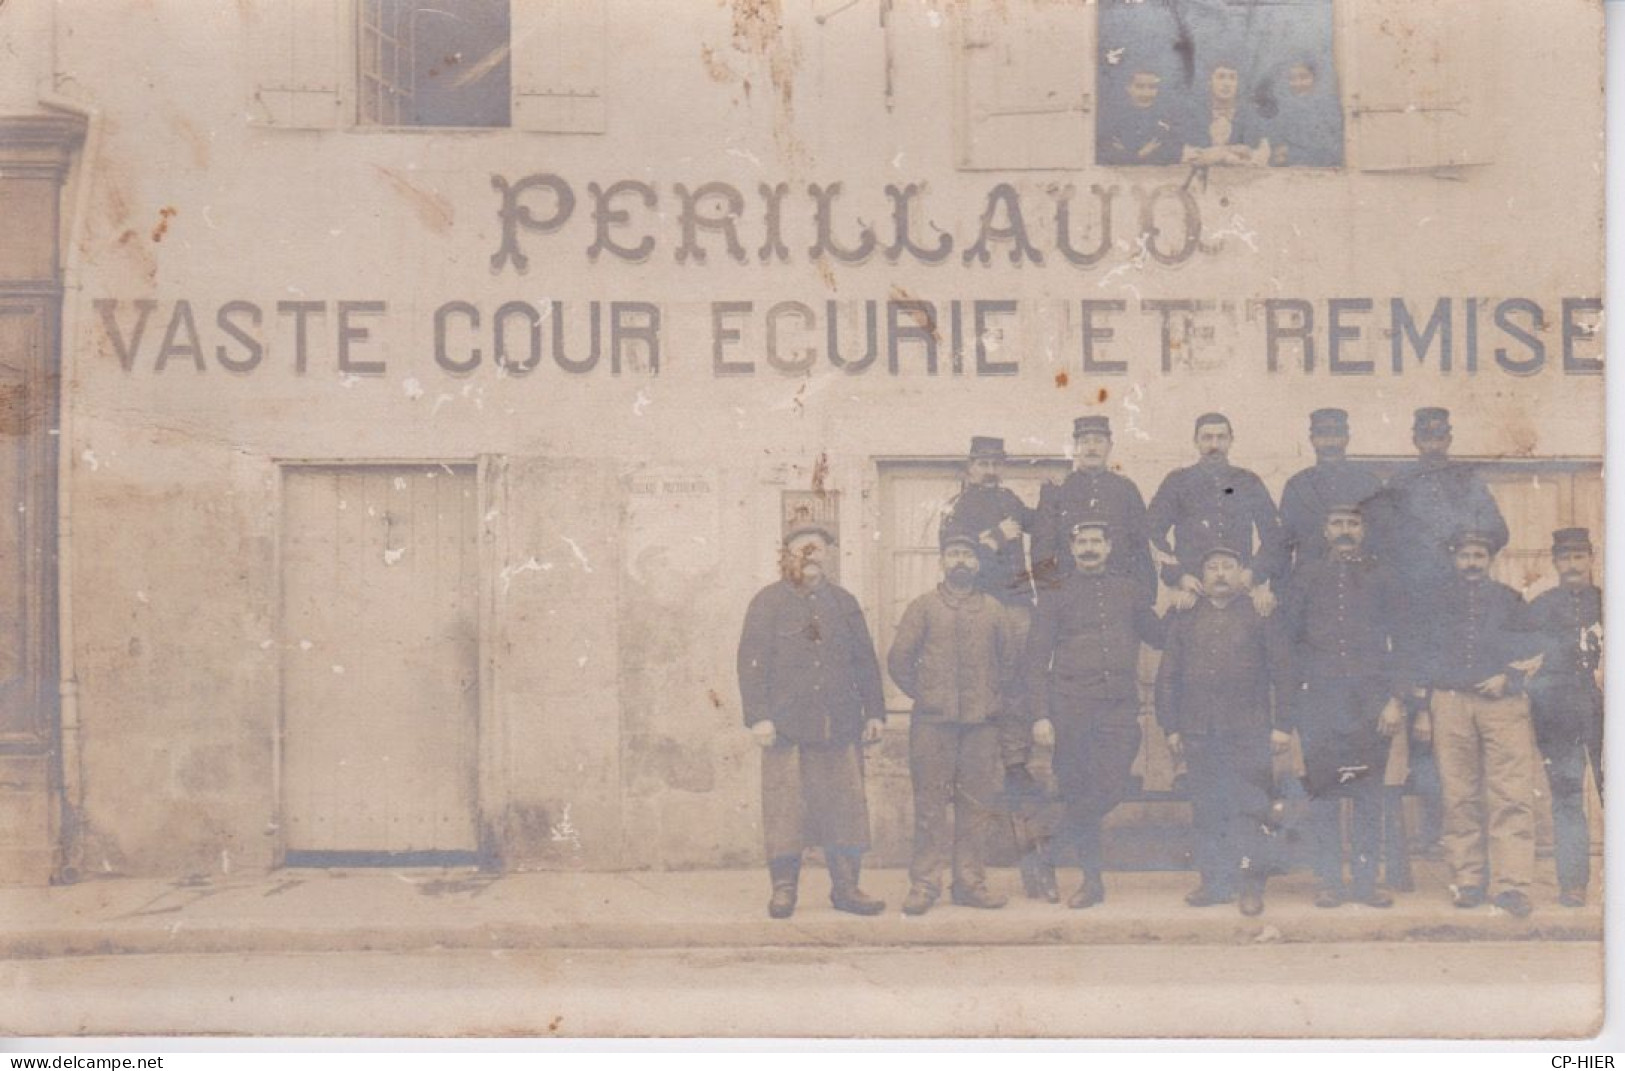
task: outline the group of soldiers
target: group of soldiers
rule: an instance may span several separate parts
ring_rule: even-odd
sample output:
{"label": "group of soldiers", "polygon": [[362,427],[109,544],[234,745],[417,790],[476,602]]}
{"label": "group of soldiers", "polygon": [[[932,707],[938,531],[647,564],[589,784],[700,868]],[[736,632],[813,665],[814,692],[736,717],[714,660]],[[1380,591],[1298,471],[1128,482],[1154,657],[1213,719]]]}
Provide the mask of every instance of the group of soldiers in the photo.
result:
{"label": "group of soldiers", "polygon": [[[1112,434],[1106,416],[1076,419],[1074,470],[1030,507],[1001,482],[1002,439],[973,438],[963,488],[939,522],[941,584],[906,607],[885,662],[894,682],[914,701],[908,738],[916,831],[904,914],[925,914],[940,897],[945,870],[953,903],[991,910],[1008,901],[988,886],[983,858],[1004,800],[1035,787],[1028,765],[1033,745],[1050,748],[1062,816],[1028,861],[1028,894],[1059,902],[1053,864],[1074,858],[1083,875],[1067,906],[1082,909],[1104,901],[1102,821],[1129,793],[1141,736],[1141,647],[1161,650],[1154,691],[1155,718],[1186,775],[1200,884],[1184,899],[1194,907],[1237,902],[1243,915],[1261,913],[1267,875],[1281,867],[1282,798],[1274,761],[1298,739],[1319,907],[1355,902],[1381,908],[1412,887],[1401,783],[1430,798],[1455,904],[1529,915],[1535,867],[1535,763],[1544,761],[1551,790],[1560,903],[1583,906],[1591,874],[1583,789],[1587,766],[1601,791],[1601,604],[1588,531],[1571,527],[1552,533],[1557,585],[1530,602],[1488,574],[1509,533],[1500,509],[1473,465],[1452,459],[1449,411],[1423,407],[1412,425],[1418,456],[1386,480],[1348,455],[1347,412],[1320,408],[1309,419],[1316,463],[1287,481],[1279,508],[1258,475],[1230,463],[1232,424],[1216,412],[1195,420],[1196,463],[1169,473],[1147,506],[1136,484],[1111,468]],[[745,722],[762,746],[763,821],[775,919],[794,913],[804,848],[823,848],[836,909],[870,916],[886,907],[859,887],[861,856],[870,843],[861,749],[880,740],[885,712],[880,663],[858,601],[824,576],[835,533],[806,523],[784,537],[780,579],[751,601],[737,657]]]}

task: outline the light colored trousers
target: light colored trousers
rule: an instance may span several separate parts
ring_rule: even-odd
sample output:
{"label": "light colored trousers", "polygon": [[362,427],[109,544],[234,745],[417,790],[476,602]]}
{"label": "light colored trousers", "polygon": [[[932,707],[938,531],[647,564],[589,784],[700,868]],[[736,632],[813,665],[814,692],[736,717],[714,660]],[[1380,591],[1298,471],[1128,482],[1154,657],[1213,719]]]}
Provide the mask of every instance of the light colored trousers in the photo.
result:
{"label": "light colored trousers", "polygon": [[1491,897],[1510,890],[1527,891],[1535,871],[1535,826],[1532,808],[1536,751],[1529,701],[1525,695],[1492,699],[1469,692],[1435,690],[1431,702],[1434,747],[1442,789],[1443,813],[1442,843],[1457,886],[1484,888]]}

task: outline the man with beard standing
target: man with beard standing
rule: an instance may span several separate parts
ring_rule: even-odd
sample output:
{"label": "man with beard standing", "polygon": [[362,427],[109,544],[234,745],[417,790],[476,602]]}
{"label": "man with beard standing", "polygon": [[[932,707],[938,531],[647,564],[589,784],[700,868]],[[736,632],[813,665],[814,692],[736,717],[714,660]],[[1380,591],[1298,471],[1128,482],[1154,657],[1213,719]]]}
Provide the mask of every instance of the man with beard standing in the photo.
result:
{"label": "man with beard standing", "polygon": [[1593,584],[1593,548],[1586,528],[1564,528],[1553,533],[1552,557],[1560,584],[1534,599],[1529,613],[1541,638],[1542,663],[1529,682],[1537,744],[1543,755],[1551,791],[1556,863],[1561,903],[1574,908],[1585,905],[1590,877],[1590,837],[1583,800],[1585,771],[1589,765],[1600,796],[1602,792],[1603,697],[1597,681],[1602,655],[1601,591]]}
{"label": "man with beard standing", "polygon": [[822,846],[832,883],[831,900],[837,910],[863,915],[878,915],[886,905],[859,889],[860,859],[870,842],[860,745],[880,741],[885,710],[879,664],[863,614],[854,597],[825,578],[823,565],[835,539],[832,533],[817,524],[803,524],[786,534],[781,562],[782,579],[760,591],[752,600],[744,622],[737,660],[744,720],[763,749],[762,777],[764,836],[772,886],[769,915],[785,919],[794,912],[803,851],[806,846]]}
{"label": "man with beard standing", "polygon": [[1290,745],[1290,655],[1279,619],[1266,619],[1245,596],[1246,574],[1242,552],[1219,544],[1208,549],[1200,560],[1203,593],[1191,608],[1171,616],[1156,684],[1157,716],[1175,756],[1187,760],[1195,838],[1195,860],[1202,882],[1185,899],[1195,907],[1232,902],[1240,884],[1240,911],[1249,917],[1261,913],[1269,856],[1273,787],[1273,754],[1284,752]]}
{"label": "man with beard standing", "polygon": [[1497,537],[1494,533],[1466,531],[1452,541],[1455,575],[1417,602],[1412,642],[1418,666],[1412,678],[1426,689],[1431,722],[1422,732],[1431,732],[1439,769],[1443,801],[1443,846],[1453,874],[1452,894],[1456,907],[1476,908],[1491,894],[1497,907],[1522,918],[1533,910],[1527,894],[1534,876],[1535,848],[1532,805],[1535,750],[1528,697],[1520,693],[1517,663],[1538,653],[1538,638],[1529,630],[1528,609],[1517,591],[1488,577]]}
{"label": "man with beard standing", "polygon": [[1070,543],[1076,524],[1086,519],[1103,521],[1112,533],[1110,554],[1105,564],[1108,572],[1132,579],[1147,603],[1156,601],[1156,576],[1148,548],[1146,509],[1140,490],[1130,479],[1109,470],[1113,441],[1108,417],[1093,415],[1075,418],[1073,430],[1075,448],[1074,469],[1060,485],[1046,485],[1040,492],[1032,543],[1033,571],[1041,589],[1057,587],[1076,569]]}
{"label": "man with beard standing", "polygon": [[1113,546],[1109,521],[1086,518],[1072,527],[1071,551],[1077,565],[1054,591],[1047,591],[1041,598],[1025,656],[1033,706],[1035,739],[1042,745],[1054,745],[1054,765],[1066,811],[1054,847],[1076,849],[1083,881],[1068,901],[1069,908],[1087,908],[1105,900],[1101,832],[1103,820],[1129,792],[1133,762],[1140,745],[1138,669],[1140,643],[1161,647],[1163,626],[1136,582],[1107,568]]}
{"label": "man with beard standing", "polygon": [[[1294,674],[1301,683],[1296,695],[1298,728],[1306,768],[1305,785],[1311,799],[1311,822],[1315,867],[1320,884],[1314,904],[1330,909],[1349,899],[1374,907],[1391,907],[1393,898],[1377,885],[1383,778],[1391,736],[1403,726],[1403,716],[1397,698],[1407,693],[1397,674],[1395,633],[1407,619],[1407,608],[1395,573],[1364,554],[1365,529],[1359,504],[1334,504],[1327,510],[1322,534],[1328,555],[1300,565],[1289,588],[1283,616],[1294,648]],[[1352,895],[1346,892],[1343,877],[1342,799],[1352,800],[1350,834]]]}
{"label": "man with beard standing", "polygon": [[1178,608],[1190,608],[1204,589],[1200,577],[1206,552],[1217,546],[1228,547],[1252,560],[1252,601],[1261,614],[1268,615],[1276,604],[1270,585],[1280,567],[1280,523],[1275,504],[1262,480],[1254,473],[1230,464],[1227,457],[1235,439],[1230,422],[1223,414],[1212,412],[1197,417],[1194,436],[1199,455],[1198,463],[1167,474],[1148,509],[1148,535],[1163,565],[1162,580],[1179,591]]}
{"label": "man with beard standing", "polygon": [[[924,915],[940,896],[942,869],[952,863],[951,899],[957,905],[989,909],[1003,907],[1007,899],[986,889],[984,862],[998,780],[998,730],[991,719],[1003,711],[1019,651],[1010,618],[995,599],[975,586],[979,568],[976,539],[966,532],[943,535],[940,552],[944,578],[936,590],[917,597],[904,612],[886,662],[893,679],[913,701],[909,740],[915,823],[911,886],[902,908],[905,915]],[[950,802],[955,813],[950,826],[947,813]]]}
{"label": "man with beard standing", "polygon": [[[939,527],[939,543],[950,535],[969,534],[974,540],[979,563],[976,587],[998,601],[1008,619],[1017,649],[1023,644],[1032,620],[1033,586],[1027,559],[1025,535],[1033,530],[1035,514],[1015,493],[1001,484],[1000,468],[1006,457],[1003,439],[976,435],[971,442],[962,490],[944,512]],[[997,714],[1000,761],[1014,787],[1030,791],[1033,781],[1026,767],[1031,753],[1030,726],[1016,710]]]}
{"label": "man with beard standing", "polygon": [[1381,491],[1382,481],[1368,466],[1347,459],[1350,436],[1347,411],[1335,408],[1323,408],[1311,412],[1309,436],[1317,462],[1292,476],[1283,489],[1280,508],[1283,574],[1290,577],[1300,566],[1327,558],[1325,527],[1329,509],[1336,505],[1356,506],[1362,510]]}

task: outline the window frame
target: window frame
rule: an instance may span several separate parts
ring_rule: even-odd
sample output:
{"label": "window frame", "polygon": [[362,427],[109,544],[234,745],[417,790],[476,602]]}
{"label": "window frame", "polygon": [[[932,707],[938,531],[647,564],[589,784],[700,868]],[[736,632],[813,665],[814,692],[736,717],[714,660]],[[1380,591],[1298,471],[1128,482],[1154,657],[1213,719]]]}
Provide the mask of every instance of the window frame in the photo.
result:
{"label": "window frame", "polygon": [[514,79],[512,38],[514,4],[524,0],[508,0],[508,40],[510,69],[508,122],[500,125],[433,125],[402,123],[389,124],[364,120],[361,111],[364,102],[361,81],[363,77],[361,50],[363,43],[363,13],[368,4],[384,0],[351,0],[348,17],[343,20],[345,36],[341,43],[345,75],[340,79],[339,108],[346,121],[339,128],[350,133],[364,133],[489,134],[522,129],[515,126],[513,118]]}

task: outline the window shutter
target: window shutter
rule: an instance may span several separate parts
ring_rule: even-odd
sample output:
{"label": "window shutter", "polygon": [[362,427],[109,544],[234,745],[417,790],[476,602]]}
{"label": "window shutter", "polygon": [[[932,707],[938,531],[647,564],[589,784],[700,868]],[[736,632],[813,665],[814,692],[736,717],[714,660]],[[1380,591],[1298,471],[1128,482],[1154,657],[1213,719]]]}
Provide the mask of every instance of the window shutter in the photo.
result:
{"label": "window shutter", "polygon": [[512,0],[512,125],[519,129],[551,133],[598,134],[606,130],[606,0]]}
{"label": "window shutter", "polygon": [[275,0],[257,5],[258,18],[249,28],[256,71],[250,114],[255,125],[294,129],[336,129],[341,125],[343,96],[340,81],[349,64],[344,62],[341,50],[347,38],[344,21],[351,5],[330,0]]}
{"label": "window shutter", "polygon": [[1349,155],[1352,166],[1369,171],[1423,169],[1485,163],[1494,155],[1490,72],[1499,67],[1494,52],[1494,19],[1485,14],[1473,0],[1445,0],[1421,5],[1411,0],[1355,0],[1343,6],[1345,39],[1351,41]]}
{"label": "window shutter", "polygon": [[957,161],[959,168],[972,170],[1081,169],[1089,163],[1087,114],[1091,107],[1095,60],[1095,13],[1092,5],[1056,4],[1024,8],[1019,18],[982,6],[961,16],[956,62]]}

